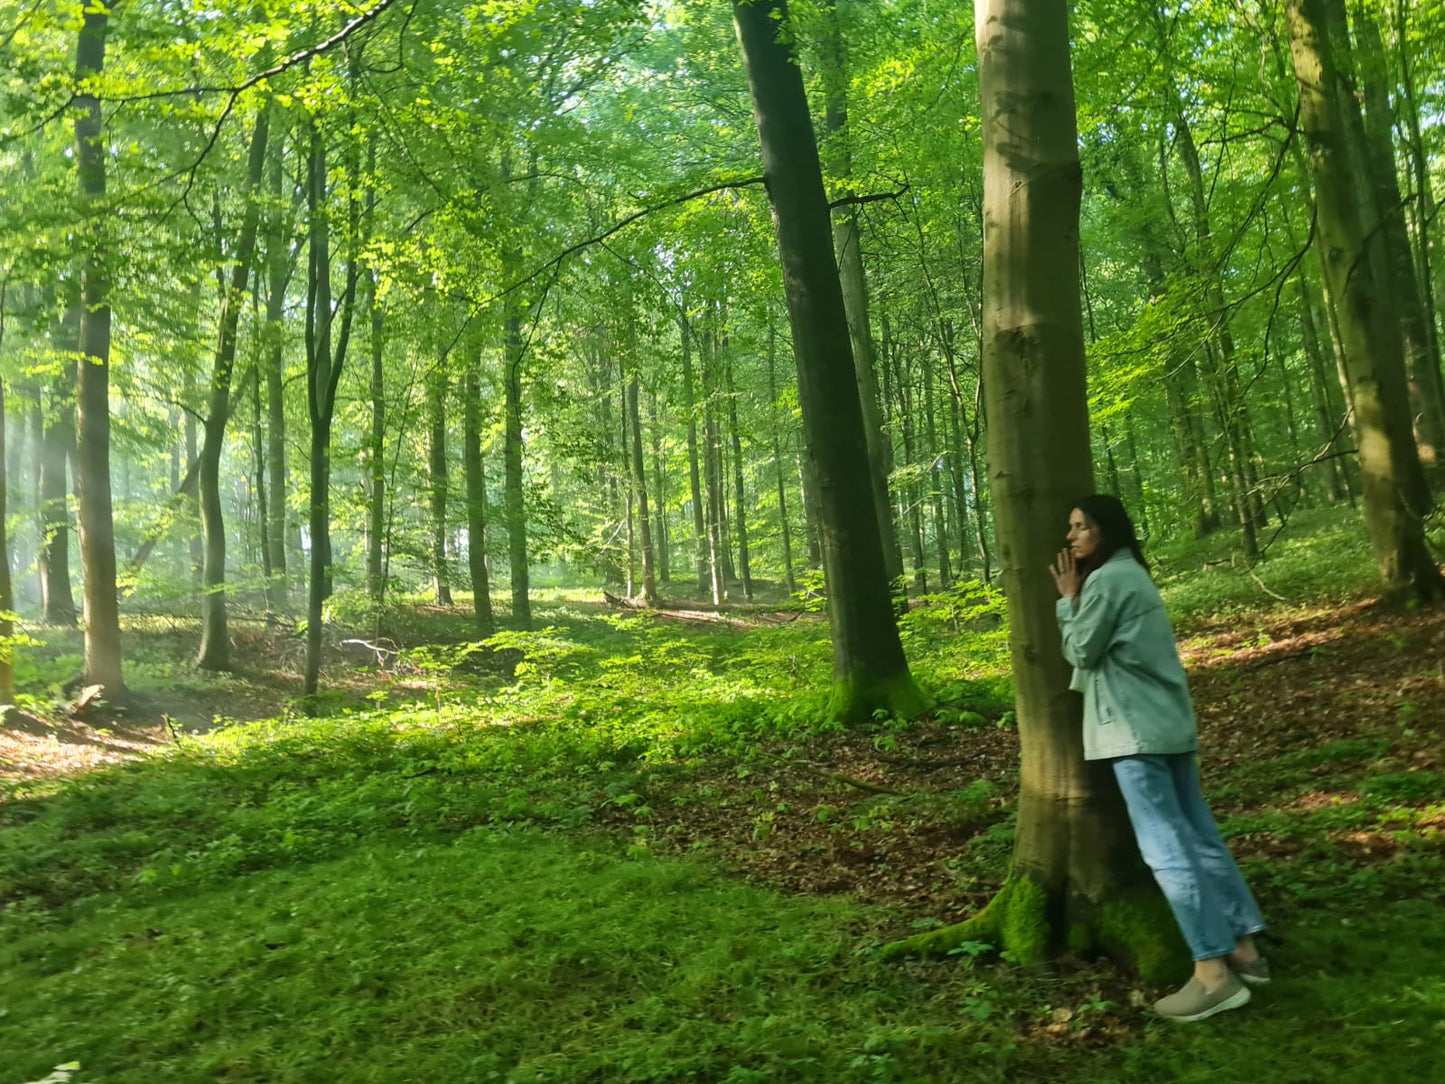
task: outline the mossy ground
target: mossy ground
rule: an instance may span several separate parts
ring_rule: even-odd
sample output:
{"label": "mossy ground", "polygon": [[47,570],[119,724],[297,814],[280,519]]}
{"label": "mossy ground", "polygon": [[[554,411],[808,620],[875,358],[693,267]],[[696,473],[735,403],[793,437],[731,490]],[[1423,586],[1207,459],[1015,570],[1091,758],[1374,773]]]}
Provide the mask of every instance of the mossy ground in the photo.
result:
{"label": "mossy ground", "polygon": [[[917,605],[902,625],[915,676],[939,706],[923,721],[889,718],[841,731],[827,717],[831,660],[821,624],[795,615],[613,614],[570,598],[539,605],[539,632],[505,634],[484,654],[457,641],[410,650],[410,669],[383,672],[334,659],[330,678],[346,690],[323,719],[286,716],[191,738],[114,723],[7,736],[1,754],[19,758],[86,740],[130,761],[76,777],[5,766],[0,819],[0,1084],[22,1084],[76,1059],[74,1081],[761,1080],[1395,1081],[1432,1079],[1445,1033],[1439,886],[1445,879],[1444,613],[1382,614],[1336,600],[1189,618],[1185,648],[1203,726],[1205,786],[1271,924],[1276,981],[1246,1009],[1193,1029],[1150,1020],[1143,1006],[1162,989],[1085,953],[1045,970],[1015,966],[982,937],[943,961],[883,961],[877,947],[977,912],[1003,885],[1011,847],[1017,746],[1009,715],[1003,632],[973,591]],[[171,691],[215,707],[261,702],[268,691],[246,673]],[[160,695],[185,666],[130,630]],[[1103,913],[1096,924],[1132,940],[1137,914]],[[1208,594],[1190,579],[1168,588]]]}

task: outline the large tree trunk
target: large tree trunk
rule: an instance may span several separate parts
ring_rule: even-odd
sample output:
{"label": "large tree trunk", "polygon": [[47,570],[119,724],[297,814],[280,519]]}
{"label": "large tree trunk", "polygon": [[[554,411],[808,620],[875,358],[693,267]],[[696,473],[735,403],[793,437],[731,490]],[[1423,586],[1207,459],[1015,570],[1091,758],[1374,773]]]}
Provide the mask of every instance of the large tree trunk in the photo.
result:
{"label": "large tree trunk", "polygon": [[1358,0],[1354,0],[1353,16],[1363,94],[1365,134],[1387,268],[1384,284],[1391,292],[1397,306],[1417,451],[1427,475],[1445,481],[1445,390],[1442,386],[1439,359],[1427,327],[1433,318],[1424,306],[1405,220],[1405,204],[1400,192],[1393,143],[1394,116],[1389,102],[1393,81],[1386,64],[1384,48],[1373,14]]}
{"label": "large tree trunk", "polygon": [[927,706],[927,699],[912,681],[898,635],[876,512],[870,503],[853,500],[853,485],[870,470],[846,314],[833,250],[828,206],[801,74],[787,38],[779,35],[788,23],[786,0],[735,1],[732,9],[749,81],[782,263],[795,352],[806,450],[814,469],[828,593],[836,691],[832,707],[836,716],[853,721],[869,718],[876,709],[911,717]]}
{"label": "large tree trunk", "polygon": [[222,302],[218,345],[211,379],[198,477],[204,550],[201,639],[196,661],[198,668],[222,671],[231,669],[225,588],[226,540],[219,483],[219,469],[226,425],[231,411],[230,400],[240,314],[250,276],[260,217],[260,201],[254,197],[261,184],[268,137],[268,111],[263,107],[257,114],[250,148],[245,193],[245,207],[228,288]]}
{"label": "large tree trunk", "polygon": [[1106,763],[1083,760],[1080,698],[1069,691],[1070,670],[1062,657],[1048,564],[1061,546],[1071,504],[1092,489],[1082,324],[1079,300],[1079,211],[1081,194],[1065,0],[980,0],[976,12],[984,160],[984,364],[988,394],[990,472],[999,552],[1008,603],[1021,750],[1020,798],[1014,855],[1009,880],[987,909],[965,923],[900,942],[893,952],[944,952],[965,940],[989,940],[1026,965],[1070,949],[1132,956],[1147,974],[1162,970],[1177,932],[1137,853],[1130,827]]}
{"label": "large tree trunk", "polygon": [[1415,231],[1414,254],[1420,306],[1426,315],[1426,332],[1430,355],[1439,375],[1442,353],[1438,328],[1435,317],[1437,311],[1431,240],[1437,225],[1428,154],[1423,138],[1420,111],[1408,34],[1408,28],[1411,0],[1396,0],[1395,17],[1395,34],[1401,44],[1398,50],[1400,82],[1399,106],[1404,125],[1412,179],[1411,208]]}
{"label": "large tree trunk", "polygon": [[[109,361],[111,331],[110,284],[105,243],[99,236],[88,237],[81,258],[81,317],[76,385],[77,439],[74,472],[78,501],[78,534],[84,586],[84,683],[103,686],[107,698],[113,701],[124,696],[110,472]],[[104,231],[105,216],[94,209],[106,199],[106,152],[101,104],[95,95],[83,91],[76,96],[74,122],[79,193],[82,209],[91,209],[92,228]],[[77,48],[76,79],[81,86],[103,71],[108,19],[108,9],[98,6],[85,11]]]}
{"label": "large tree trunk", "polygon": [[1335,298],[1362,470],[1366,520],[1386,594],[1429,601],[1445,598],[1445,582],[1427,547],[1410,477],[1420,469],[1411,429],[1400,336],[1389,323],[1390,307],[1382,303],[1374,265],[1366,251],[1366,237],[1353,184],[1359,175],[1352,167],[1355,157],[1348,145],[1349,133],[1336,92],[1337,75],[1323,0],[1286,0],[1286,18],[1300,98],[1300,123],[1307,143],[1316,192],[1317,226],[1325,272]]}
{"label": "large tree trunk", "polygon": [[479,371],[481,363],[481,351],[479,343],[466,361],[463,378],[463,413],[464,417],[463,456],[465,478],[468,538],[468,563],[474,598],[474,620],[478,639],[485,639],[495,633],[495,620],[492,607],[486,557],[486,494],[481,443],[482,418],[481,413]]}

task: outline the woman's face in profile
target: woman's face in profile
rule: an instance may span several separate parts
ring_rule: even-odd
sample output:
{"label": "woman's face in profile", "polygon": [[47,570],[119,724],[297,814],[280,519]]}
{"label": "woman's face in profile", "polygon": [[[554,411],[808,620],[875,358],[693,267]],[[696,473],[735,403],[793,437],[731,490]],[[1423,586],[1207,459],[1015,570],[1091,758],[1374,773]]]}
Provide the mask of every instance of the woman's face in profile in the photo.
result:
{"label": "woman's face in profile", "polygon": [[1070,515],[1067,539],[1071,553],[1077,562],[1091,558],[1099,548],[1102,540],[1098,525],[1079,509],[1074,509]]}

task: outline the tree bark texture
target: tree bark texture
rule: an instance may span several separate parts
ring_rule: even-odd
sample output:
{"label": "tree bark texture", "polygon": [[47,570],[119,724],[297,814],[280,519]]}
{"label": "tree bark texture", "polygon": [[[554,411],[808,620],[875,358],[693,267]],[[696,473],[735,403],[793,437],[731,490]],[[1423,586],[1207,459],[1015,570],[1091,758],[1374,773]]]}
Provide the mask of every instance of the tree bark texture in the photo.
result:
{"label": "tree bark texture", "polygon": [[525,630],[531,629],[529,574],[525,503],[523,487],[522,406],[521,384],[524,346],[521,333],[522,316],[517,302],[509,296],[505,318],[504,359],[504,440],[505,506],[509,543],[512,620],[516,627]]}
{"label": "tree bark texture", "polygon": [[628,382],[626,392],[626,410],[629,421],[630,437],[629,457],[637,503],[637,520],[640,531],[640,546],[644,597],[649,606],[658,606],[659,600],[656,583],[655,562],[652,533],[649,516],[649,505],[640,421],[638,376],[635,369]]}
{"label": "tree bark texture", "polygon": [[447,426],[446,409],[450,383],[445,355],[427,381],[428,428],[428,461],[430,512],[430,549],[435,601],[438,606],[450,606],[452,602],[448,568],[447,543],[447,510],[449,482],[447,456]]}
{"label": "tree bark texture", "polygon": [[911,678],[896,628],[876,509],[852,499],[856,479],[868,476],[867,446],[843,298],[833,250],[829,210],[802,79],[793,52],[779,32],[789,19],[785,0],[734,1],[734,17],[748,78],[783,267],[785,289],[793,336],[806,452],[814,470],[832,635],[837,716],[850,720],[867,719],[875,709],[912,716],[928,703]]}
{"label": "tree bark texture", "polygon": [[59,350],[69,356],[61,364],[64,375],[60,386],[49,395],[49,408],[44,413],[39,460],[39,500],[41,617],[44,623],[72,627],[76,625],[77,615],[71,584],[70,546],[71,525],[67,497],[67,460],[72,460],[76,442],[74,392],[75,382],[73,353],[78,349],[80,313],[79,306],[70,306],[56,328],[55,343]]}
{"label": "tree bark texture", "polygon": [[[780,440],[775,429],[772,441],[772,450],[776,480],[785,580],[789,595],[796,593],[797,588],[792,555],[791,532],[788,514],[784,466]],[[769,331],[767,364],[769,405],[776,415],[778,396],[776,382],[776,332],[770,321]]]}
{"label": "tree bark texture", "polygon": [[[307,397],[310,426],[309,501],[310,568],[307,585],[307,645],[303,691],[309,697],[318,690],[321,659],[324,602],[331,589],[330,503],[331,435],[336,396],[350,335],[358,268],[354,256],[349,262],[346,284],[340,306],[341,323],[333,353],[328,171],[324,135],[312,117],[309,134],[307,193],[309,256],[306,320]],[[357,234],[354,202],[350,213],[351,239]]]}
{"label": "tree bark texture", "polygon": [[[78,497],[78,535],[84,585],[84,683],[102,686],[111,700],[124,696],[110,469],[109,366],[111,327],[109,253],[102,235],[87,236],[81,259],[81,316],[76,384],[77,443],[73,477]],[[106,152],[101,104],[89,86],[103,71],[108,23],[108,10],[98,6],[85,11],[77,49],[76,77],[81,89],[77,96],[74,128],[80,201],[83,208],[94,209],[106,201]],[[104,231],[105,216],[95,213],[92,228]]]}
{"label": "tree bark texture", "polygon": [[201,639],[196,660],[198,668],[220,671],[231,669],[225,588],[226,542],[219,474],[226,425],[231,413],[231,388],[236,354],[239,320],[250,276],[260,219],[260,200],[255,198],[262,183],[268,136],[268,111],[263,107],[257,114],[249,153],[243,214],[228,286],[222,301],[218,342],[209,391],[198,478],[204,558],[202,580]]}
{"label": "tree bark texture", "polygon": [[1420,510],[1415,506],[1410,479],[1420,468],[1411,430],[1400,336],[1388,323],[1392,310],[1379,299],[1382,286],[1367,252],[1365,232],[1354,184],[1362,175],[1352,168],[1356,156],[1348,149],[1349,132],[1336,91],[1338,80],[1323,0],[1288,0],[1285,8],[1292,56],[1300,94],[1300,119],[1315,185],[1318,235],[1325,272],[1335,298],[1363,480],[1366,522],[1386,593],[1428,601],[1445,598],[1445,582],[1426,545]]}
{"label": "tree bark texture", "polygon": [[743,451],[738,421],[737,392],[733,374],[732,358],[728,358],[726,372],[729,420],[734,481],[734,502],[738,541],[739,573],[745,600],[752,601],[753,591],[747,520],[747,499],[745,485]]}
{"label": "tree bark texture", "polygon": [[482,419],[479,372],[481,361],[481,351],[480,343],[468,359],[463,378],[463,414],[464,418],[463,455],[466,492],[468,543],[468,564],[473,591],[475,629],[480,640],[495,634],[495,619],[492,607],[486,555],[486,516],[487,504],[481,442]]}
{"label": "tree bark texture", "polygon": [[1445,390],[1442,386],[1438,353],[1434,351],[1427,326],[1433,318],[1423,303],[1405,218],[1405,202],[1401,195],[1393,144],[1394,117],[1389,96],[1394,83],[1387,65],[1379,29],[1371,12],[1357,0],[1352,5],[1364,110],[1365,137],[1388,275],[1384,282],[1396,304],[1418,455],[1427,475],[1439,481],[1445,480]]}
{"label": "tree bark texture", "polygon": [[698,594],[705,595],[710,589],[711,575],[699,461],[696,393],[691,350],[693,336],[685,311],[679,319],[687,428],[690,496],[693,518],[695,558]]}
{"label": "tree bark texture", "polygon": [[[877,358],[869,320],[869,305],[866,274],[861,255],[861,238],[856,205],[843,205],[833,211],[833,239],[842,288],[867,443],[870,483],[884,551],[885,565],[890,581],[898,581],[903,575],[902,558],[893,516],[888,483],[893,467],[892,446],[883,430],[876,370]],[[821,60],[825,87],[825,125],[828,136],[828,166],[835,179],[846,187],[852,176],[847,113],[848,56],[836,2],[830,0]]]}
{"label": "tree bark texture", "polygon": [[267,587],[268,605],[274,609],[285,609],[289,603],[287,543],[287,460],[283,372],[284,308],[286,288],[291,272],[292,260],[282,212],[284,147],[281,139],[273,140],[267,185],[271,207],[267,224],[267,273],[266,338],[262,354],[267,407],[267,462],[270,496],[268,542],[270,549],[271,578]]}
{"label": "tree bark texture", "polygon": [[[1065,0],[980,0],[975,10],[983,125],[984,179],[984,269],[983,358],[988,395],[990,479],[1001,568],[1007,598],[1021,746],[1020,798],[1014,856],[1009,881],[987,909],[967,922],[902,942],[894,952],[937,952],[982,934],[1024,964],[1089,947],[1135,958],[1144,972],[1161,970],[1176,932],[1156,890],[1151,890],[1107,764],[1083,760],[1080,697],[1069,691],[1070,671],[1061,654],[1049,564],[1059,549],[1072,503],[1092,489],[1079,280],[1079,213],[1081,191]],[[1156,909],[1156,921],[1125,923],[1118,916],[1128,908]]]}

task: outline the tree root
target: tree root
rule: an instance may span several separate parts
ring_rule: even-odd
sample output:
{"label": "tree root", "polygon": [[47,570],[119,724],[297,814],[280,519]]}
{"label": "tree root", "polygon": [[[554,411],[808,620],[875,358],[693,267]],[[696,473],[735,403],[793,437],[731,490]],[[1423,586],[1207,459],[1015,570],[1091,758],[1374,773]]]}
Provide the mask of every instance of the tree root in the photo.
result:
{"label": "tree root", "polygon": [[1012,962],[1025,966],[1038,966],[1067,952],[1082,957],[1105,955],[1135,969],[1147,980],[1162,981],[1172,978],[1188,963],[1189,955],[1163,897],[1156,893],[1122,893],[1098,903],[1053,898],[1031,876],[1014,872],[984,910],[961,923],[923,933],[883,946],[878,952],[885,961],[913,957],[942,957],[954,954],[969,942],[988,944]]}

